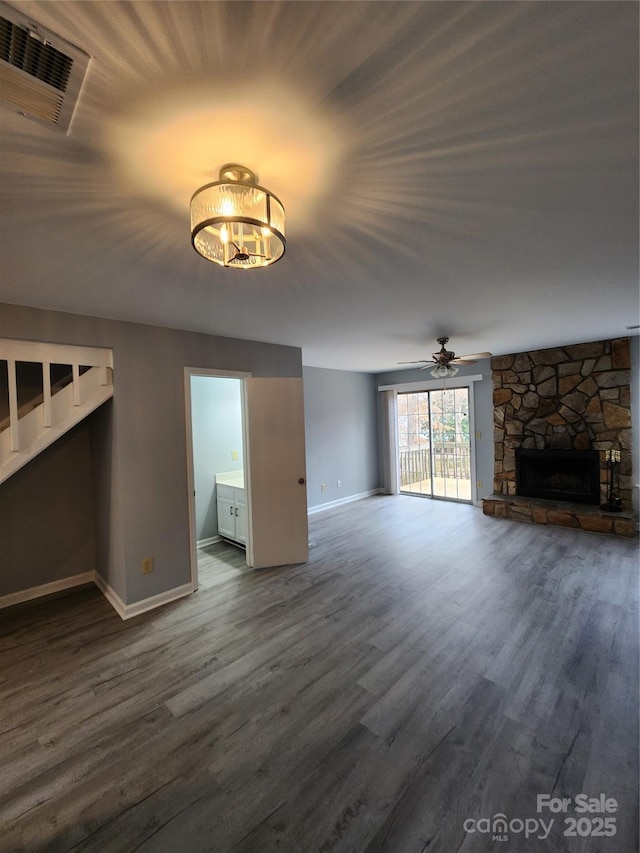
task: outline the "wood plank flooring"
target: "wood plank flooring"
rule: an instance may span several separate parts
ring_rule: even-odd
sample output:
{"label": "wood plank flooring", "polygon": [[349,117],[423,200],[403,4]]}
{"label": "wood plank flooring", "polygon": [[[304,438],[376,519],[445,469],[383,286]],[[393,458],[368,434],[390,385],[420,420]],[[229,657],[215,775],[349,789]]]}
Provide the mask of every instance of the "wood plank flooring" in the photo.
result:
{"label": "wood plank flooring", "polygon": [[[472,506],[401,496],[380,496],[314,515],[310,519],[310,559],[307,565],[250,572],[241,551],[221,543],[202,552],[198,594],[123,623],[95,588],[0,611],[0,852],[81,851],[88,853],[255,853],[259,851],[365,853],[445,853],[505,850],[627,853],[638,850],[638,541],[488,518]],[[576,813],[575,796],[616,798],[616,813]],[[538,793],[572,799],[566,813],[536,812]],[[483,830],[498,812],[511,824],[504,841]],[[596,817],[615,817],[615,837],[598,837]],[[531,821],[555,820],[547,835]],[[566,835],[572,816],[582,834]]]}

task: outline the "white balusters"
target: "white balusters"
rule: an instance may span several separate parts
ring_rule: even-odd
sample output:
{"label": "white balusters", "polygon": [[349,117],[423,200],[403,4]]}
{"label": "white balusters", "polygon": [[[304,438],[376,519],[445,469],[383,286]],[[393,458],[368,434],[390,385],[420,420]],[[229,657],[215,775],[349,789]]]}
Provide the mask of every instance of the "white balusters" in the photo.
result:
{"label": "white balusters", "polygon": [[42,366],[43,376],[43,428],[50,428],[52,424],[51,390],[51,379],[50,362],[43,362]]}
{"label": "white balusters", "polygon": [[[113,356],[110,349],[6,339],[0,338],[0,360],[7,362],[9,415],[0,425],[0,483],[5,480],[32,458],[113,395],[112,377]],[[17,366],[22,363],[40,366],[42,373],[42,391],[31,387],[29,397],[19,405],[18,391],[23,372],[18,377]],[[71,365],[71,383],[68,376],[52,386],[51,371],[53,365]],[[28,384],[35,384],[32,379],[27,378]],[[25,371],[29,378],[33,371]]]}
{"label": "white balusters", "polygon": [[8,377],[9,405],[10,450],[13,452],[19,451],[19,433],[17,392],[16,365],[15,359],[7,359]]}
{"label": "white balusters", "polygon": [[73,388],[73,406],[80,406],[80,386],[79,382],[80,376],[79,369],[80,365],[76,364],[72,364]]}

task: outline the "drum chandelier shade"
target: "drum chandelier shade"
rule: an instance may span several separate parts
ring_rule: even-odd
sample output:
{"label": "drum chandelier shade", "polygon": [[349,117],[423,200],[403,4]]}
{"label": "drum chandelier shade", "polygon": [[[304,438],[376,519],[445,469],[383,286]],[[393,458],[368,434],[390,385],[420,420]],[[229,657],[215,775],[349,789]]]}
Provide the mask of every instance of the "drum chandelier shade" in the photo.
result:
{"label": "drum chandelier shade", "polygon": [[268,266],[279,260],[285,252],[285,210],[278,198],[265,188],[258,186],[255,174],[245,167],[235,164],[227,164],[220,169],[220,180],[202,187],[195,192],[191,200],[191,229],[192,243],[196,251],[208,260],[228,268],[250,269]]}

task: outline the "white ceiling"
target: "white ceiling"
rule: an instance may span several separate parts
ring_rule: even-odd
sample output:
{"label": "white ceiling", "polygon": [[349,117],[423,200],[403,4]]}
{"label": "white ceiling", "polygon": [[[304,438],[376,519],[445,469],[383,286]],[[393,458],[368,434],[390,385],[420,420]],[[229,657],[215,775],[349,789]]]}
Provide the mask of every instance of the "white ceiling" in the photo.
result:
{"label": "white ceiling", "polygon": [[[13,2],[13,6],[93,56],[70,132],[65,136],[0,107],[1,301],[301,346],[305,365],[377,372],[437,350],[436,337],[448,333],[457,353],[489,350],[496,354],[625,335],[638,322],[638,6],[635,2],[133,2]],[[198,257],[190,245],[188,199],[198,185],[217,179],[218,167],[232,160],[251,167],[287,208],[287,253],[274,267],[248,272],[222,269]]]}

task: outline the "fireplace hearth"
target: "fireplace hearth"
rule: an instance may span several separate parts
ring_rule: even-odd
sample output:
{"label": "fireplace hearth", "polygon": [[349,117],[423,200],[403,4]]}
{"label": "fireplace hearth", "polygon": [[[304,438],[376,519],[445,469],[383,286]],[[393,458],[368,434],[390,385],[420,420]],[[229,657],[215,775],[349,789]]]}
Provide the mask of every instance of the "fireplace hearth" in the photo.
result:
{"label": "fireplace hearth", "polygon": [[516,459],[516,494],[520,496],[592,505],[598,505],[600,501],[600,463],[598,451],[592,450],[539,450],[518,448],[515,453]]}

